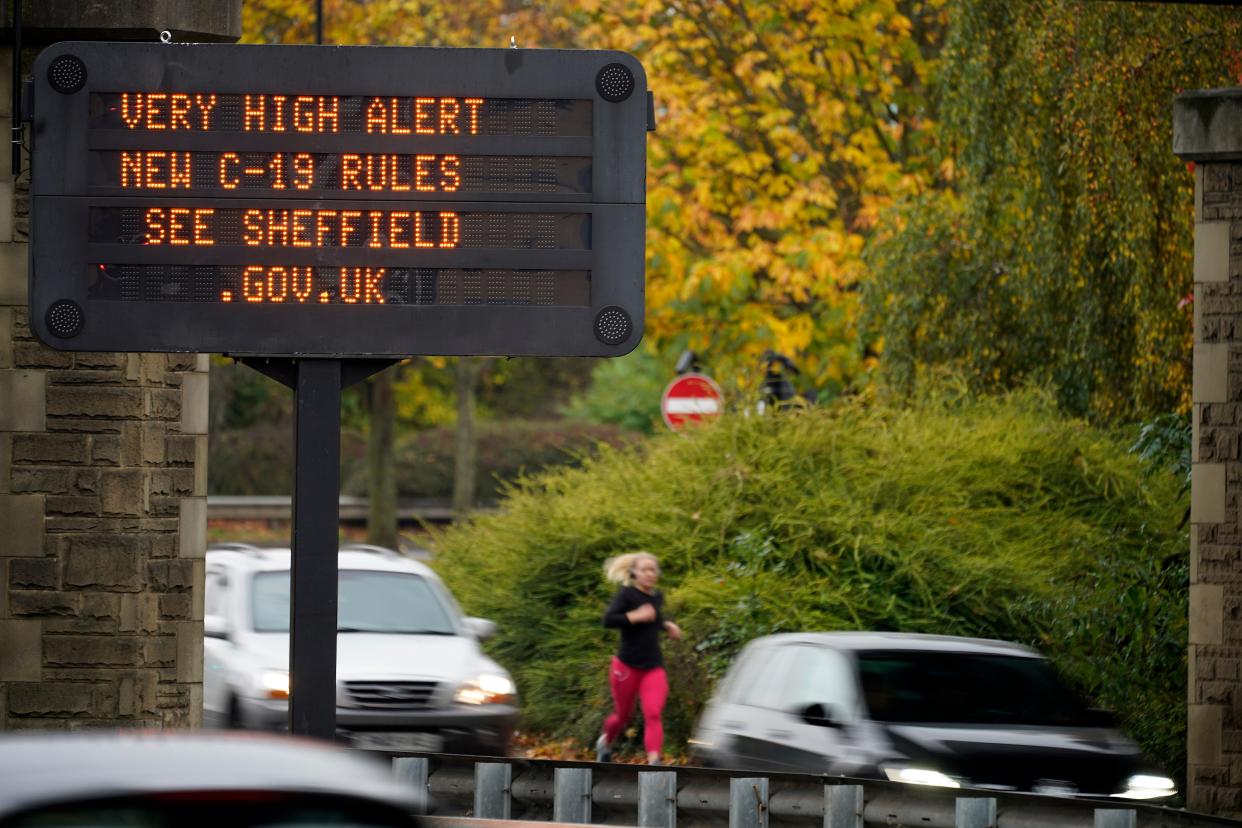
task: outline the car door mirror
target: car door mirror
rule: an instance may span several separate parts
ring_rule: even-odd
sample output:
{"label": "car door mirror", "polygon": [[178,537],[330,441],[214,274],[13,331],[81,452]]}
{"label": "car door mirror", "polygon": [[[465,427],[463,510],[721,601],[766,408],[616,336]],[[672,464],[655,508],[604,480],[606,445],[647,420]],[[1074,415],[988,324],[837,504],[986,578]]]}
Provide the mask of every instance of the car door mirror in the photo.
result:
{"label": "car door mirror", "polygon": [[497,630],[496,624],[492,620],[476,617],[465,617],[464,623],[468,631],[480,641],[485,641],[491,638],[496,634]]}
{"label": "car door mirror", "polygon": [[832,705],[813,703],[801,709],[800,716],[804,722],[815,726],[837,728],[843,725]]}
{"label": "car door mirror", "polygon": [[204,617],[204,634],[206,637],[227,640],[231,640],[231,635],[228,623],[223,617],[214,615],[208,615]]}

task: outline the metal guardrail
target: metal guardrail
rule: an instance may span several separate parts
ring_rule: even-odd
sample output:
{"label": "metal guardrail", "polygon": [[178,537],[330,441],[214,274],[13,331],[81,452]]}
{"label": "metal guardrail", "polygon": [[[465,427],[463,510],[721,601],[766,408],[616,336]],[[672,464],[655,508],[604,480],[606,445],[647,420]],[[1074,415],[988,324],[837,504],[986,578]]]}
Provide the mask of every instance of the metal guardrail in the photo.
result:
{"label": "metal guardrail", "polygon": [[[208,520],[259,520],[275,522],[286,522],[291,519],[292,501],[291,496],[251,496],[209,495],[207,499]],[[429,499],[403,499],[398,501],[396,515],[399,522],[410,523],[426,522],[439,523],[452,521],[454,514],[450,504],[447,500]],[[339,517],[342,522],[349,523],[365,522],[368,514],[368,498],[343,495],[339,499]],[[478,511],[490,511],[485,508]]]}
{"label": "metal guardrail", "polygon": [[1242,822],[1159,806],[974,789],[945,789],[882,781],[795,774],[768,774],[689,767],[659,768],[648,766],[419,754],[393,758],[393,773],[427,795],[429,822],[433,828],[481,828],[490,820],[532,823],[551,828],[550,822],[634,826],[645,828],[911,828],[1195,828],[1242,826]]}

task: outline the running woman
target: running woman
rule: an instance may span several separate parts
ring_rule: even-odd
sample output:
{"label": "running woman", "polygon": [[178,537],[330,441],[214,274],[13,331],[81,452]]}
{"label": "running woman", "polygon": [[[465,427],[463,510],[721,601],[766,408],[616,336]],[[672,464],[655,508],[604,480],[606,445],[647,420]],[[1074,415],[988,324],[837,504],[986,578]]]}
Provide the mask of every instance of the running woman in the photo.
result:
{"label": "running woman", "polygon": [[611,559],[604,564],[607,580],[622,584],[604,615],[604,627],[620,629],[620,646],[610,665],[609,684],[615,708],[605,721],[603,733],[596,742],[597,762],[611,761],[611,747],[630,719],[636,699],[640,700],[644,723],[644,743],[649,764],[660,765],[663,740],[662,712],[669,690],[658,636],[662,630],[675,640],[682,637],[680,627],[662,616],[663,596],[656,588],[660,575],[658,559],[646,552],[634,552]]}

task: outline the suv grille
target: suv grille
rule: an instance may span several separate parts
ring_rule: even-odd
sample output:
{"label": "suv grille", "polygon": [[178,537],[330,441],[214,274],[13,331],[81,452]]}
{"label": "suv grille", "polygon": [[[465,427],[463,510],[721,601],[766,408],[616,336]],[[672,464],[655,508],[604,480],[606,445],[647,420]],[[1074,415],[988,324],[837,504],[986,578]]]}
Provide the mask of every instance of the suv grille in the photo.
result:
{"label": "suv grille", "polygon": [[428,681],[407,681],[403,682],[349,682],[345,683],[346,691],[355,706],[367,709],[398,710],[416,710],[427,709],[433,705],[437,683]]}

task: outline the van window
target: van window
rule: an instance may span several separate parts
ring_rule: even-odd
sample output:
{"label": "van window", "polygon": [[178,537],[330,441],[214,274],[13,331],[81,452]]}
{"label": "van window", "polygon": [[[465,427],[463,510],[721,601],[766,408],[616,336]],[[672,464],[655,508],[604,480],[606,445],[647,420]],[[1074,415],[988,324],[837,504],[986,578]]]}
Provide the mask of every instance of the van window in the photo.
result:
{"label": "van window", "polygon": [[830,705],[833,716],[845,722],[854,718],[857,706],[857,689],[852,662],[846,656],[829,648],[810,645],[800,645],[787,648],[792,652],[793,668],[778,688],[775,707],[796,714],[812,704]]}
{"label": "van window", "polygon": [[785,683],[796,664],[799,648],[787,645],[770,648],[768,657],[748,670],[752,677],[751,683],[739,694],[739,703],[751,706],[773,709],[780,708]]}
{"label": "van window", "polygon": [[225,589],[227,581],[224,573],[217,571],[208,571],[205,576],[204,605],[204,614],[210,616],[227,616],[224,608],[225,600]]}

